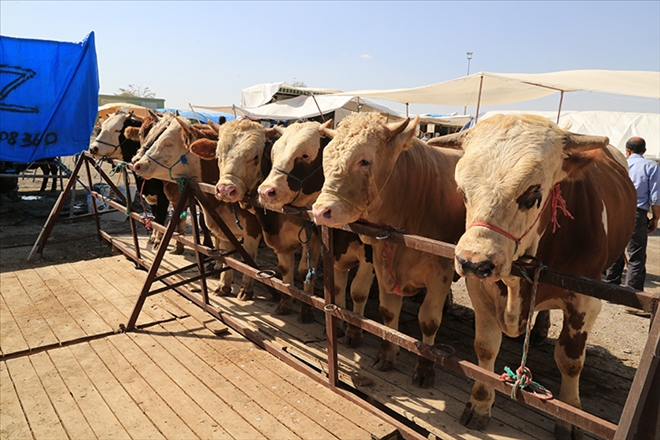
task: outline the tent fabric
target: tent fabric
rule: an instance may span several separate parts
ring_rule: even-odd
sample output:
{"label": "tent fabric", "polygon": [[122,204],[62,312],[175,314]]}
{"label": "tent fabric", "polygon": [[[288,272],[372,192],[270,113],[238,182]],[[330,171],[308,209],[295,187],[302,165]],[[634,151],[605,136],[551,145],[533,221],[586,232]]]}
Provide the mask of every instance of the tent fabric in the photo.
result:
{"label": "tent fabric", "polygon": [[241,107],[245,107],[249,108],[258,107],[269,103],[275,94],[282,89],[286,93],[298,93],[301,95],[322,95],[340,92],[339,90],[293,86],[283,82],[275,82],[271,83],[260,84],[241,90]]}
{"label": "tent fabric", "polygon": [[[644,157],[660,159],[660,114],[652,113],[612,112],[608,111],[563,111],[560,117],[558,125],[572,132],[583,134],[608,136],[612,145],[625,154],[625,144],[628,139],[634,136],[639,136],[645,139],[647,150]],[[557,122],[557,113],[550,111],[489,111],[480,116],[480,120],[484,120],[496,114],[504,114],[527,113],[536,114],[547,118],[554,122]]]}
{"label": "tent fabric", "polygon": [[338,93],[339,96],[355,96],[385,99],[402,103],[432,104],[454,106],[498,105],[541,98],[558,92],[587,91],[627,95],[660,99],[660,72],[644,71],[581,70],[534,74],[503,74],[482,72],[435,84],[413,88],[382,90],[362,90]]}
{"label": "tent fabric", "polygon": [[198,109],[209,110],[215,112],[226,114],[230,114],[235,117],[243,117],[247,115],[243,112],[242,108],[235,105],[194,105],[190,104],[193,109]]}
{"label": "tent fabric", "polygon": [[288,120],[294,120],[308,118],[317,116],[335,111],[344,111],[347,113],[362,111],[376,111],[388,114],[398,118],[405,117],[396,111],[373,101],[347,96],[316,95],[314,96],[300,96],[286,100],[264,105],[256,108],[242,108],[242,111],[249,117],[259,119]]}
{"label": "tent fabric", "polygon": [[88,148],[90,135],[98,114],[98,100],[99,82],[94,33],[92,31],[82,42],[76,43],[17,38],[0,36],[0,160],[22,163],[30,163],[36,160],[57,156],[74,155]]}
{"label": "tent fabric", "polygon": [[[99,116],[102,120],[106,120],[106,119],[117,111],[120,110],[127,112],[132,112],[136,115],[140,117],[146,117],[150,109],[145,107],[133,104],[120,102],[114,103],[108,103],[98,107]],[[152,111],[155,109],[151,109]]]}
{"label": "tent fabric", "polygon": [[163,113],[174,113],[174,115],[177,111],[179,115],[185,118],[189,119],[193,119],[197,120],[202,123],[206,123],[210,120],[216,123],[218,123],[221,116],[225,117],[225,123],[236,118],[233,114],[217,112],[203,112],[186,110],[182,110],[171,108],[161,108],[156,111]]}

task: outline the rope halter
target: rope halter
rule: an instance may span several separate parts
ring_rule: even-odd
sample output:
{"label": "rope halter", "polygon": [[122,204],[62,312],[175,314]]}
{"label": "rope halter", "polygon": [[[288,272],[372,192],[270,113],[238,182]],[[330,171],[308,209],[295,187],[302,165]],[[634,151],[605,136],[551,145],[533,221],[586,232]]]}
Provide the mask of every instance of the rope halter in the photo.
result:
{"label": "rope halter", "polygon": [[172,174],[172,170],[176,165],[180,163],[185,166],[188,164],[187,156],[190,152],[190,150],[185,150],[187,152],[180,156],[179,159],[170,166],[169,167],[161,163],[148,154],[148,150],[144,155],[145,156],[159,166],[168,170],[170,179],[173,181],[176,181]]}
{"label": "rope halter", "polygon": [[557,210],[561,210],[565,216],[574,219],[566,207],[566,203],[561,194],[560,184],[558,182],[553,188],[550,194],[536,218],[530,226],[521,236],[517,238],[510,233],[499,227],[486,222],[473,222],[467,229],[477,226],[481,226],[494,231],[515,242],[515,248],[513,253],[514,257],[522,240],[532,230],[539,220],[549,203],[552,203],[552,217],[551,221],[553,225],[553,234],[560,226],[557,217]]}
{"label": "rope halter", "polygon": [[302,192],[304,182],[308,179],[314,175],[320,170],[322,170],[322,165],[314,170],[304,178],[302,179],[282,169],[277,167],[273,167],[272,169],[298,181],[300,185],[295,197],[287,204],[292,204],[295,202]]}

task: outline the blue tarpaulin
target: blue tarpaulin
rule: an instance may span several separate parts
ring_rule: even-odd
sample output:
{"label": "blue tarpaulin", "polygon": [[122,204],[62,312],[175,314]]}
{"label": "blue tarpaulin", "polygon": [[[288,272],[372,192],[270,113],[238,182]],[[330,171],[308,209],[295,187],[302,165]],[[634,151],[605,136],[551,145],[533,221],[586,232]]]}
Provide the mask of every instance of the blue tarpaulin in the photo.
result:
{"label": "blue tarpaulin", "polygon": [[74,155],[88,148],[91,133],[97,117],[99,82],[94,36],[93,31],[81,42],[75,43],[28,39],[0,36],[0,160],[25,163],[49,157]]}

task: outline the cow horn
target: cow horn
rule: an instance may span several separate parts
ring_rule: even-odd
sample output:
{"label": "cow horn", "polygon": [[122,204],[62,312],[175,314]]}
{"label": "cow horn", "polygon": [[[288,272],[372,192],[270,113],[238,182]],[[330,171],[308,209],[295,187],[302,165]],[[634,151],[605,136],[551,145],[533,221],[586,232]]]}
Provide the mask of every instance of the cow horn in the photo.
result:
{"label": "cow horn", "polygon": [[285,131],[285,127],[278,125],[276,125],[272,127],[275,131],[281,135],[283,135]]}
{"label": "cow horn", "polygon": [[568,132],[566,133],[564,151],[566,154],[605,148],[609,143],[609,138],[605,136],[597,136],[580,134]]}
{"label": "cow horn", "polygon": [[332,129],[329,128],[324,126],[325,124],[320,127],[320,132],[325,135],[332,139],[336,136],[336,130]]}
{"label": "cow horn", "polygon": [[405,118],[405,119],[399,122],[394,122],[386,125],[390,132],[390,137],[395,137],[406,129],[410,121],[410,118]]}
{"label": "cow horn", "polygon": [[428,145],[439,147],[455,149],[461,149],[464,138],[467,132],[463,131],[461,132],[455,133],[433,138],[428,141]]}
{"label": "cow horn", "polygon": [[151,116],[154,120],[156,122],[158,122],[160,118],[159,117],[157,113],[150,109],[148,111]]}

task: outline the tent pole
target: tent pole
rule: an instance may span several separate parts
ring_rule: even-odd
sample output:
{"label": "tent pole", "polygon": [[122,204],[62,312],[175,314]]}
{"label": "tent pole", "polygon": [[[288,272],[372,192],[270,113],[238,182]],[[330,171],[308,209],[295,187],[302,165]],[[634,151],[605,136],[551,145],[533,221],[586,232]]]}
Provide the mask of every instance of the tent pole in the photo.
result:
{"label": "tent pole", "polygon": [[559,122],[561,111],[563,100],[564,92],[562,89],[560,96],[559,108],[558,109],[557,122],[555,123],[559,124]]}
{"label": "tent pole", "polygon": [[409,117],[409,103],[407,102],[405,103],[406,109],[406,117]]}
{"label": "tent pole", "polygon": [[203,123],[202,122],[197,114],[194,109],[192,105],[189,102],[189,106],[191,110],[195,116],[195,120],[196,118],[199,123]]}
{"label": "tent pole", "polygon": [[483,80],[483,75],[481,75],[480,78],[479,91],[478,95],[478,99],[475,116],[475,125],[478,121],[480,106],[481,96],[482,92]]}

